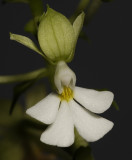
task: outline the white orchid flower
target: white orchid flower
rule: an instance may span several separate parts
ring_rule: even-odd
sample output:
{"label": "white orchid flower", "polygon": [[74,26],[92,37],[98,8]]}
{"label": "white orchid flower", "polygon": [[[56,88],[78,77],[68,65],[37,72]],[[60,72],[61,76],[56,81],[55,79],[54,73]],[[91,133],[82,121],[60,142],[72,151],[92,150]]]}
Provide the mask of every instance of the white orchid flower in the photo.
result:
{"label": "white orchid flower", "polygon": [[102,113],[108,109],[111,105],[114,96],[112,92],[108,91],[98,91],[91,89],[87,89],[75,86],[74,86],[76,81],[76,77],[73,71],[67,66],[65,62],[60,62],[56,68],[55,76],[54,81],[59,93],[52,93],[32,107],[25,112],[32,117],[46,124],[50,124],[48,128],[42,133],[40,140],[46,144],[58,146],[63,147],[68,147],[74,143],[74,126],[78,132],[85,140],[89,142],[93,142],[98,140],[104,136],[105,134],[111,130],[113,126],[113,122],[112,122],[93,113]]}

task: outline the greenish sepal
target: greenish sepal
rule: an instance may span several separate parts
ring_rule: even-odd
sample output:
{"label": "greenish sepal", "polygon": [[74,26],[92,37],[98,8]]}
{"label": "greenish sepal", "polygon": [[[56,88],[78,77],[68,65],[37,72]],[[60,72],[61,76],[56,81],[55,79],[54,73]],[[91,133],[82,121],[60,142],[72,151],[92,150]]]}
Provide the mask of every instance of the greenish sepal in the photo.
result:
{"label": "greenish sepal", "polygon": [[75,33],[76,39],[77,39],[83,26],[83,25],[85,14],[83,11],[75,20],[73,24],[73,28]]}
{"label": "greenish sepal", "polygon": [[[73,23],[73,27],[75,34],[75,42],[74,47],[77,47],[76,46],[77,40],[81,30],[83,26],[85,15],[85,14],[83,11],[75,20]],[[75,48],[74,48],[70,55],[66,61],[67,62],[73,61],[72,60],[74,56],[75,50]]]}
{"label": "greenish sepal", "polygon": [[42,17],[39,27],[38,32],[38,38],[40,46],[42,50],[45,54],[51,61],[56,63],[58,61],[62,60],[66,61],[66,60],[70,55],[73,51],[75,47],[75,40],[76,42],[75,33],[73,27],[68,19],[63,15],[48,7],[45,16]]}
{"label": "greenish sepal", "polygon": [[39,54],[44,57],[44,54],[40,51],[32,40],[27,37],[20,35],[10,33],[10,39],[13,40],[14,40],[20,43],[33,50]]}

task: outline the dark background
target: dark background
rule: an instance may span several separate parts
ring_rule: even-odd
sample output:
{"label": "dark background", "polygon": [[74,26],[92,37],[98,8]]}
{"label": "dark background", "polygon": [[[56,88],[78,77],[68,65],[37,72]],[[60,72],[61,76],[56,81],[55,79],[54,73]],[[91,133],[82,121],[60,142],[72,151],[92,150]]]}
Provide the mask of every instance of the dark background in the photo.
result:
{"label": "dark background", "polygon": [[[115,94],[115,99],[118,104],[120,108],[120,111],[117,111],[113,108],[110,109],[103,114],[103,116],[111,120],[115,123],[113,130],[109,133],[102,139],[96,142],[92,143],[92,146],[95,157],[96,160],[117,160],[132,159],[131,147],[132,139],[132,130],[131,132],[132,124],[132,108],[131,101],[132,103],[131,82],[132,61],[131,57],[132,51],[131,47],[132,39],[132,30],[131,21],[132,17],[131,6],[132,5],[131,0],[127,1],[121,0],[116,0],[110,3],[105,3],[101,6],[99,10],[89,25],[85,29],[90,40],[90,43],[81,39],[79,40],[76,48],[76,52],[75,57],[73,61],[70,65],[75,72],[77,76],[77,85],[87,88],[95,88],[93,89],[102,88],[107,88]],[[13,41],[9,41],[9,32],[25,35],[32,38],[32,36],[24,32],[23,28],[25,24],[31,17],[31,13],[28,6],[25,4],[8,4],[4,5],[0,4],[0,75],[23,73],[37,69],[44,66],[43,59],[39,55],[27,48]],[[72,14],[77,4],[78,0],[72,0],[68,1],[64,0],[56,0],[52,1],[46,1],[51,7],[68,16]],[[11,98],[13,85],[0,85],[0,97],[6,97]]]}

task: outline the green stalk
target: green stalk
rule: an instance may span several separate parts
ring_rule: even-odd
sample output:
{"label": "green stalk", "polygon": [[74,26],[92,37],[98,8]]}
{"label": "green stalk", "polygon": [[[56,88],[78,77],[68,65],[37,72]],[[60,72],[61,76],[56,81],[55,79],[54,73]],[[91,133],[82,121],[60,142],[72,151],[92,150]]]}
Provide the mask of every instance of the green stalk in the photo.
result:
{"label": "green stalk", "polygon": [[48,72],[47,68],[42,68],[28,73],[22,74],[14,75],[0,76],[0,83],[2,84],[11,83],[20,82],[32,80],[39,76],[41,78],[48,76]]}

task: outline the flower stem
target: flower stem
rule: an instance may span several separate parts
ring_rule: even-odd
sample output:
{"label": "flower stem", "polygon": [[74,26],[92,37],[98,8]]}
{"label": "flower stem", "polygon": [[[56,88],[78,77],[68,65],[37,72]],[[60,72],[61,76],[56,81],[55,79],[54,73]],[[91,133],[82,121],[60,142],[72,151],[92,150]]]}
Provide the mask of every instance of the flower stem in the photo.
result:
{"label": "flower stem", "polygon": [[41,78],[48,76],[48,72],[47,68],[43,68],[30,72],[24,74],[12,75],[0,76],[0,83],[2,84],[11,83],[20,82],[32,80],[39,76]]}

